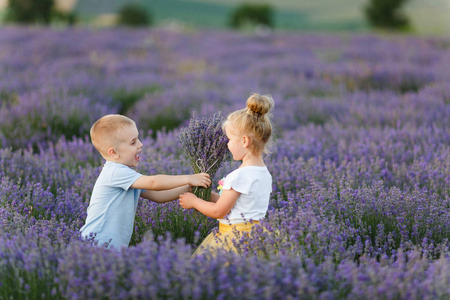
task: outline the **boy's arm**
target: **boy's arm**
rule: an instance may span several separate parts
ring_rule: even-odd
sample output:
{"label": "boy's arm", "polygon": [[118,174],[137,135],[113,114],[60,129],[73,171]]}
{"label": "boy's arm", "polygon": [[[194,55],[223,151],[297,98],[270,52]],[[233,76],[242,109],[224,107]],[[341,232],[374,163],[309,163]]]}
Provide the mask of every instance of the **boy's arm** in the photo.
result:
{"label": "boy's arm", "polygon": [[142,193],[141,192],[141,197],[145,198],[151,201],[159,203],[164,203],[178,199],[180,194],[191,191],[191,186],[189,185],[186,185],[168,190],[158,191],[147,190]]}
{"label": "boy's arm", "polygon": [[208,173],[199,173],[198,174],[188,175],[156,175],[148,176],[144,175],[138,178],[130,187],[136,189],[141,189],[157,191],[166,190],[178,187],[189,184],[191,186],[199,186],[207,188],[211,183]]}
{"label": "boy's arm", "polygon": [[220,197],[221,196],[217,193],[213,192],[211,193],[211,197],[210,201],[216,203]]}

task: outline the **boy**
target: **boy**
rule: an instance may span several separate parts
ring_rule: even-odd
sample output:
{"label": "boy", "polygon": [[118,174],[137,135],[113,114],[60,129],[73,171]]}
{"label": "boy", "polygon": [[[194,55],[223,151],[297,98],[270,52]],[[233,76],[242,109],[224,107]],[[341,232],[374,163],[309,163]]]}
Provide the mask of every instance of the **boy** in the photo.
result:
{"label": "boy", "polygon": [[106,161],[102,170],[94,186],[87,212],[87,218],[85,224],[80,230],[84,237],[94,233],[99,245],[107,243],[117,251],[123,246],[128,246],[133,231],[135,214],[140,196],[155,202],[162,203],[178,199],[179,195],[190,190],[192,186],[208,187],[211,183],[208,174],[204,173],[189,175],[160,175],[148,176],[142,175],[133,170],[138,165],[143,145],[139,139],[136,125],[134,121],[123,115],[106,115],[95,122],[90,131],[92,143]]}

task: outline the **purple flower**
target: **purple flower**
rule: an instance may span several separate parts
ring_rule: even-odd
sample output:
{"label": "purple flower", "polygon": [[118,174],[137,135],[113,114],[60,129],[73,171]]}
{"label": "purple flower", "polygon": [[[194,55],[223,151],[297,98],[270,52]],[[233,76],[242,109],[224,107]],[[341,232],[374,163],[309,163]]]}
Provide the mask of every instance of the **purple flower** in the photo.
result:
{"label": "purple flower", "polygon": [[[230,156],[227,145],[228,139],[222,129],[222,124],[223,120],[220,113],[216,113],[210,118],[198,118],[194,115],[191,119],[188,126],[182,129],[178,136],[178,141],[185,152],[195,173],[205,172],[209,174],[212,179],[222,163],[227,160]],[[206,189],[202,188],[194,188],[194,193],[203,199],[210,200],[211,187]]]}

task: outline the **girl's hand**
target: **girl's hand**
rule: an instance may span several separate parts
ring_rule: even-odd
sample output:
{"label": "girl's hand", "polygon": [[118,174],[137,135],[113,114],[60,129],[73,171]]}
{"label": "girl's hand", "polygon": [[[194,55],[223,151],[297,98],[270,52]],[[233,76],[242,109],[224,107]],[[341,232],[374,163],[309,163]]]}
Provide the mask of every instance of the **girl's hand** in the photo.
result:
{"label": "girl's hand", "polygon": [[190,185],[193,186],[200,186],[206,188],[209,186],[210,186],[211,182],[209,174],[205,173],[196,173],[198,174],[189,175],[191,176],[190,181]]}
{"label": "girl's hand", "polygon": [[196,199],[198,199],[193,193],[187,192],[182,194],[181,194],[179,198],[180,202],[180,206],[184,208],[185,209],[189,209],[194,208],[194,203]]}

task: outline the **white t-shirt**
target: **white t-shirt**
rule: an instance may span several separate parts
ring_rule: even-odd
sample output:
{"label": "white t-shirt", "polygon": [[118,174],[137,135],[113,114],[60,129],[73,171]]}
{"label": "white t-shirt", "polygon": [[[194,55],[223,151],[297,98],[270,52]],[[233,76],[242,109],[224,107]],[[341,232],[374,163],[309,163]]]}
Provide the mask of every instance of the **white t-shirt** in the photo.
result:
{"label": "white t-shirt", "polygon": [[249,166],[245,167],[239,168],[228,174],[224,180],[223,189],[226,190],[232,189],[240,193],[240,195],[230,213],[224,218],[218,220],[222,223],[227,224],[233,224],[240,223],[252,220],[255,221],[260,220],[265,217],[265,215],[268,209],[269,201],[272,190],[272,177],[266,166]]}
{"label": "white t-shirt", "polygon": [[88,236],[92,233],[96,235],[95,239],[99,241],[99,245],[110,242],[109,246],[117,250],[123,246],[128,247],[133,232],[135,215],[140,195],[145,190],[129,188],[142,175],[125,165],[107,160],[94,186],[87,212],[87,218],[85,224],[80,230],[83,236]]}

